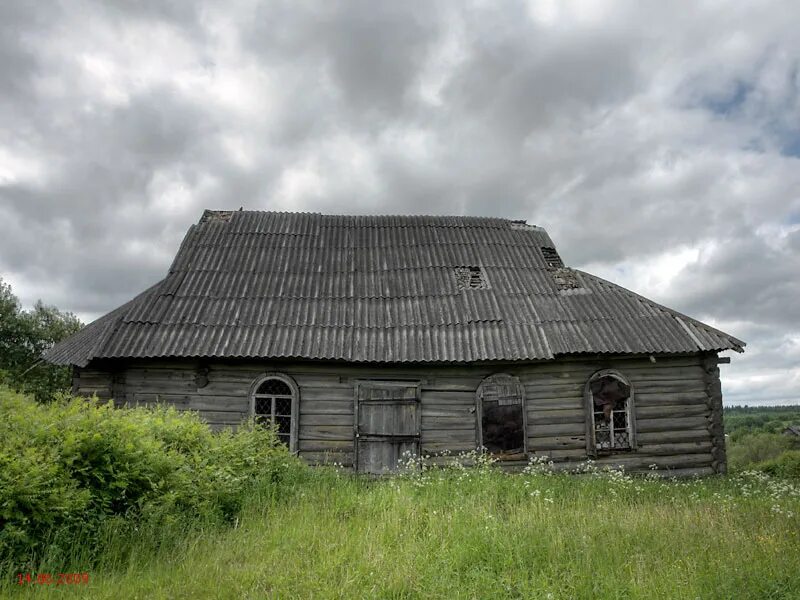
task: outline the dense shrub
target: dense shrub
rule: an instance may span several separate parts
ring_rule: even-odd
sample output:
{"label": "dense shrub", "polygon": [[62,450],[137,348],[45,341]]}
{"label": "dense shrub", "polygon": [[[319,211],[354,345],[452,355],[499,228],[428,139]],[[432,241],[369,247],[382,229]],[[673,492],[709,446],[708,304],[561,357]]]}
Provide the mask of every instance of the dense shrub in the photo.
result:
{"label": "dense shrub", "polygon": [[195,414],[167,408],[114,409],[110,403],[66,397],[45,406],[0,386],[0,560],[29,560],[42,554],[48,544],[80,539],[84,545],[96,542],[104,523],[111,521],[136,522],[144,520],[220,522],[235,516],[247,492],[256,485],[273,485],[298,464],[270,430],[249,425],[232,432],[213,433]]}
{"label": "dense shrub", "polygon": [[750,468],[755,464],[778,457],[785,451],[792,449],[793,441],[790,437],[777,433],[756,433],[745,435],[734,441],[730,441],[727,449],[729,462],[733,468],[738,469]]}
{"label": "dense shrub", "polygon": [[761,462],[754,465],[755,469],[760,470],[775,476],[792,479],[800,480],[800,450],[790,450],[782,453],[773,459]]}

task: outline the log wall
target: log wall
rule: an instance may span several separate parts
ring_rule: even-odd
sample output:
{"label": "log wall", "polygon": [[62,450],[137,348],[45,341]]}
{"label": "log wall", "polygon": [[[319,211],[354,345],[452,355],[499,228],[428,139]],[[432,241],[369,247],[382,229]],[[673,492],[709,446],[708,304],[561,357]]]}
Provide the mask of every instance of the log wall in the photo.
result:
{"label": "log wall", "polygon": [[[622,358],[573,359],[523,364],[406,367],[321,363],[154,361],[94,365],[75,371],[74,388],[79,393],[114,398],[118,405],[169,403],[181,410],[198,410],[213,428],[238,425],[249,413],[248,391],[255,380],[266,372],[281,372],[294,378],[300,389],[298,448],[300,455],[312,463],[334,462],[352,467],[354,434],[354,388],[358,379],[405,379],[421,381],[421,451],[433,456],[471,451],[476,447],[475,391],[484,378],[499,371],[519,377],[525,388],[529,455],[547,457],[566,466],[587,459],[584,387],[591,374],[601,369],[618,369],[633,385],[638,450],[597,458],[598,465],[624,465],[628,471],[649,470],[652,464],[661,474],[708,474],[725,471],[724,434],[722,428],[722,403],[716,354],[658,357],[655,363],[646,358]],[[198,386],[198,368],[208,367],[208,385]]]}

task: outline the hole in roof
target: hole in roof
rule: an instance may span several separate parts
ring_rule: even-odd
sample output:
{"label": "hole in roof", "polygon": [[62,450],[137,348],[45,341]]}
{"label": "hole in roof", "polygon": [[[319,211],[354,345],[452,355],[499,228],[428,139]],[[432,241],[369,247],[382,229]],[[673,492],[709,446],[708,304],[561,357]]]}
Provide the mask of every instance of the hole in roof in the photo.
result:
{"label": "hole in roof", "polygon": [[535,225],[529,224],[524,220],[513,220],[510,224],[510,229],[514,230],[527,231],[543,231],[543,229]]}
{"label": "hole in roof", "polygon": [[455,274],[459,290],[474,289],[484,289],[488,287],[487,285],[484,271],[479,266],[468,266],[464,267],[455,267]]}
{"label": "hole in roof", "polygon": [[551,272],[558,289],[562,291],[567,290],[572,290],[582,288],[581,284],[578,280],[575,273],[570,269],[562,267]]}
{"label": "hole in roof", "polygon": [[551,274],[559,291],[568,291],[581,289],[583,287],[577,277],[575,272],[565,266],[560,256],[554,247],[541,246],[541,250],[548,270]]}
{"label": "hole in roof", "polygon": [[210,222],[228,222],[231,218],[234,211],[230,211],[212,210],[206,209],[203,214],[201,218],[199,223],[202,224]]}
{"label": "hole in roof", "polygon": [[564,264],[560,256],[554,247],[546,247],[542,246],[541,249],[543,255],[546,263],[549,268],[563,268]]}

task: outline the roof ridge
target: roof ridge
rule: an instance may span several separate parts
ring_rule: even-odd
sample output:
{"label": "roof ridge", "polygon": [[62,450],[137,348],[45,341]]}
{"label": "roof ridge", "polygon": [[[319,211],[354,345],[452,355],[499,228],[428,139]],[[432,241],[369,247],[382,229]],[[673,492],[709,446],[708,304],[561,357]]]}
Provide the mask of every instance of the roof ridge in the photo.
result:
{"label": "roof ridge", "polygon": [[282,211],[251,209],[232,210],[228,209],[204,209],[198,224],[206,222],[215,216],[227,217],[239,213],[249,214],[282,215],[313,216],[349,218],[383,218],[406,219],[410,220],[417,219],[456,219],[502,221],[510,224],[525,225],[542,229],[535,225],[527,223],[527,220],[509,217],[501,217],[486,215],[427,214],[376,213],[361,214],[353,213],[326,213],[315,211]]}
{"label": "roof ridge", "polygon": [[[498,319],[470,319],[459,322],[432,324],[407,324],[378,326],[380,325],[367,325],[311,324],[286,324],[264,323],[245,323],[245,325],[258,325],[287,328],[342,329],[342,328],[351,329],[369,330],[376,329],[382,330],[418,327],[419,328],[443,328],[474,323],[507,323],[502,317]],[[218,327],[239,327],[243,323],[203,323],[181,322],[159,322],[135,320],[133,321],[124,321],[125,324],[140,325],[169,326]],[[531,321],[516,322],[516,324],[526,324],[535,325],[539,323]]]}

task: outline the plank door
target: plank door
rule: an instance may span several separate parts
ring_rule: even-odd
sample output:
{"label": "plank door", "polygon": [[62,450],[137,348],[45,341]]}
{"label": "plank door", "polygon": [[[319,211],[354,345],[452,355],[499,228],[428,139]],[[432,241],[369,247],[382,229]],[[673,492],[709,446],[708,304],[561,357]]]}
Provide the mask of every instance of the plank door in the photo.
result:
{"label": "plank door", "polygon": [[384,474],[396,471],[400,462],[407,460],[408,456],[417,456],[419,452],[421,411],[420,404],[419,384],[404,382],[359,382],[356,389],[355,424],[355,440],[356,464],[358,473]]}

